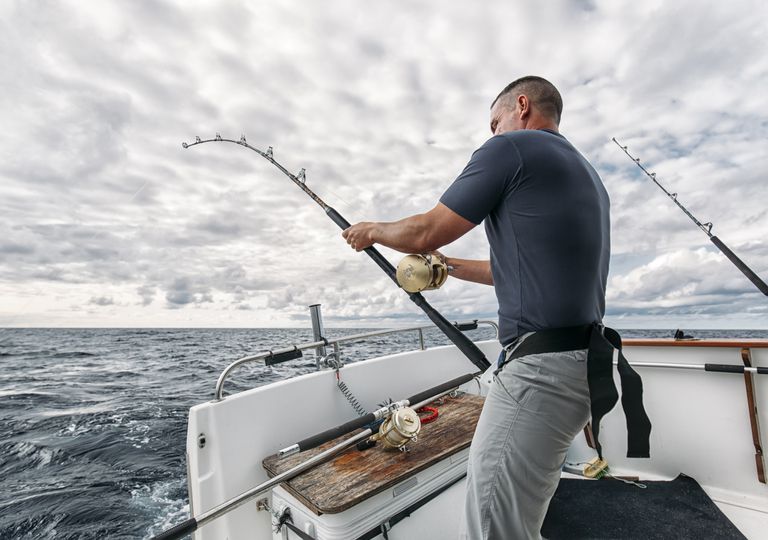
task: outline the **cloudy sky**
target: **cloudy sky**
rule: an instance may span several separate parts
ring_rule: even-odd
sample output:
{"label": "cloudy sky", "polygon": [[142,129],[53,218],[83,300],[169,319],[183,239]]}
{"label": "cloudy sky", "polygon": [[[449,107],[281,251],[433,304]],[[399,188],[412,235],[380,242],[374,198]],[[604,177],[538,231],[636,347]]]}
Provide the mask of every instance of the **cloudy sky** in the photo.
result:
{"label": "cloudy sky", "polygon": [[[595,164],[612,198],[612,257],[606,321],[621,327],[768,328],[768,302],[610,140],[613,135],[631,148],[702,221],[714,221],[716,233],[764,279],[768,277],[768,103],[768,4],[760,1],[603,1],[368,2],[327,0],[323,2],[54,2],[5,0],[0,5],[0,303],[0,326],[308,326],[306,305],[319,302],[330,325],[390,325],[423,320],[423,316],[365,255],[352,252],[323,212],[264,159],[236,145],[210,144],[184,150],[180,143],[219,133],[264,148],[274,146],[276,158],[293,171],[306,167],[308,185],[350,221],[395,219],[431,208],[477,147],[487,139],[489,102],[509,81],[526,74],[544,75],[559,87],[566,103],[561,131]],[[441,290],[425,294],[450,319],[495,315],[496,301],[490,288],[450,280]],[[486,258],[489,249],[481,226],[442,251],[465,258]],[[400,254],[382,250],[396,264]]]}

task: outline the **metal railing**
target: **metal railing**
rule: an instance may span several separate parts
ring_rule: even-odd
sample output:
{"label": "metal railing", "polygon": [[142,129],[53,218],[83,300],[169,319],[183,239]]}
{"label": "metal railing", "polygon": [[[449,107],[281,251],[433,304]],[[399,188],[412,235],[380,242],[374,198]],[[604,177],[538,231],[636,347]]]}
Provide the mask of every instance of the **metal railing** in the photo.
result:
{"label": "metal railing", "polygon": [[[294,345],[284,348],[259,353],[243,357],[233,362],[224,369],[217,381],[215,392],[215,401],[223,399],[223,389],[224,383],[233,370],[247,363],[264,360],[268,366],[279,362],[302,357],[301,351],[308,349],[315,349],[329,346],[333,347],[333,352],[324,357],[317,356],[317,369],[321,368],[321,361],[326,360],[332,356],[336,363],[340,362],[340,344],[363,340],[374,337],[409,332],[418,332],[420,350],[425,350],[424,337],[424,330],[437,328],[433,325],[417,326],[373,331],[330,339],[325,339]],[[475,329],[480,325],[487,325],[494,328],[496,340],[500,329],[495,321],[486,319],[454,324],[461,330]]]}

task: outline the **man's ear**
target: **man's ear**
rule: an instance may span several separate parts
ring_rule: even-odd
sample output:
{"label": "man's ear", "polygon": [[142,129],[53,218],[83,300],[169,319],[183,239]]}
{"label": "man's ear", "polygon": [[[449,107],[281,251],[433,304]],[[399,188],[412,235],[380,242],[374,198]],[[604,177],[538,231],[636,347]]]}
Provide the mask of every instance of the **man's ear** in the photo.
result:
{"label": "man's ear", "polygon": [[517,99],[517,103],[520,111],[520,118],[523,119],[527,118],[531,112],[531,104],[528,98],[524,94],[520,94]]}

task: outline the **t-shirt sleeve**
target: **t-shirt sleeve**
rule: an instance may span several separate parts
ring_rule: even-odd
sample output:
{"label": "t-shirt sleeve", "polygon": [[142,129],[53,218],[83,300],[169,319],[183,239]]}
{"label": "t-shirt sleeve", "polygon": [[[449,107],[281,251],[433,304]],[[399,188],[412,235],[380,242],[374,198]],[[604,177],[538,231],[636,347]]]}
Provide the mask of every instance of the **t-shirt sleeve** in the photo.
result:
{"label": "t-shirt sleeve", "polygon": [[459,176],[440,198],[440,202],[464,218],[479,225],[498,203],[503,196],[511,179],[517,175],[520,167],[520,157],[513,143],[506,137],[499,135],[491,138],[474,152],[469,162]]}

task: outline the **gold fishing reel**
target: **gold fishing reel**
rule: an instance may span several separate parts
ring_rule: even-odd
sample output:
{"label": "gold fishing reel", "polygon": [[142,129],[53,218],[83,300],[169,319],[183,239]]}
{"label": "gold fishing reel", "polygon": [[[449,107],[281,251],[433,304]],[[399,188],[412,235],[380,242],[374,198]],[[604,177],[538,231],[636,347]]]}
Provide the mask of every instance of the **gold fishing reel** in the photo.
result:
{"label": "gold fishing reel", "polygon": [[373,441],[381,441],[386,449],[403,449],[407,443],[416,441],[421,428],[421,421],[417,413],[411,407],[405,407],[395,410],[381,425],[378,432],[369,439]]}
{"label": "gold fishing reel", "polygon": [[404,290],[410,293],[420,292],[424,290],[431,290],[440,288],[445,282],[448,276],[449,268],[437,255],[427,254],[412,254],[404,257],[397,266],[396,277],[399,284]]}

